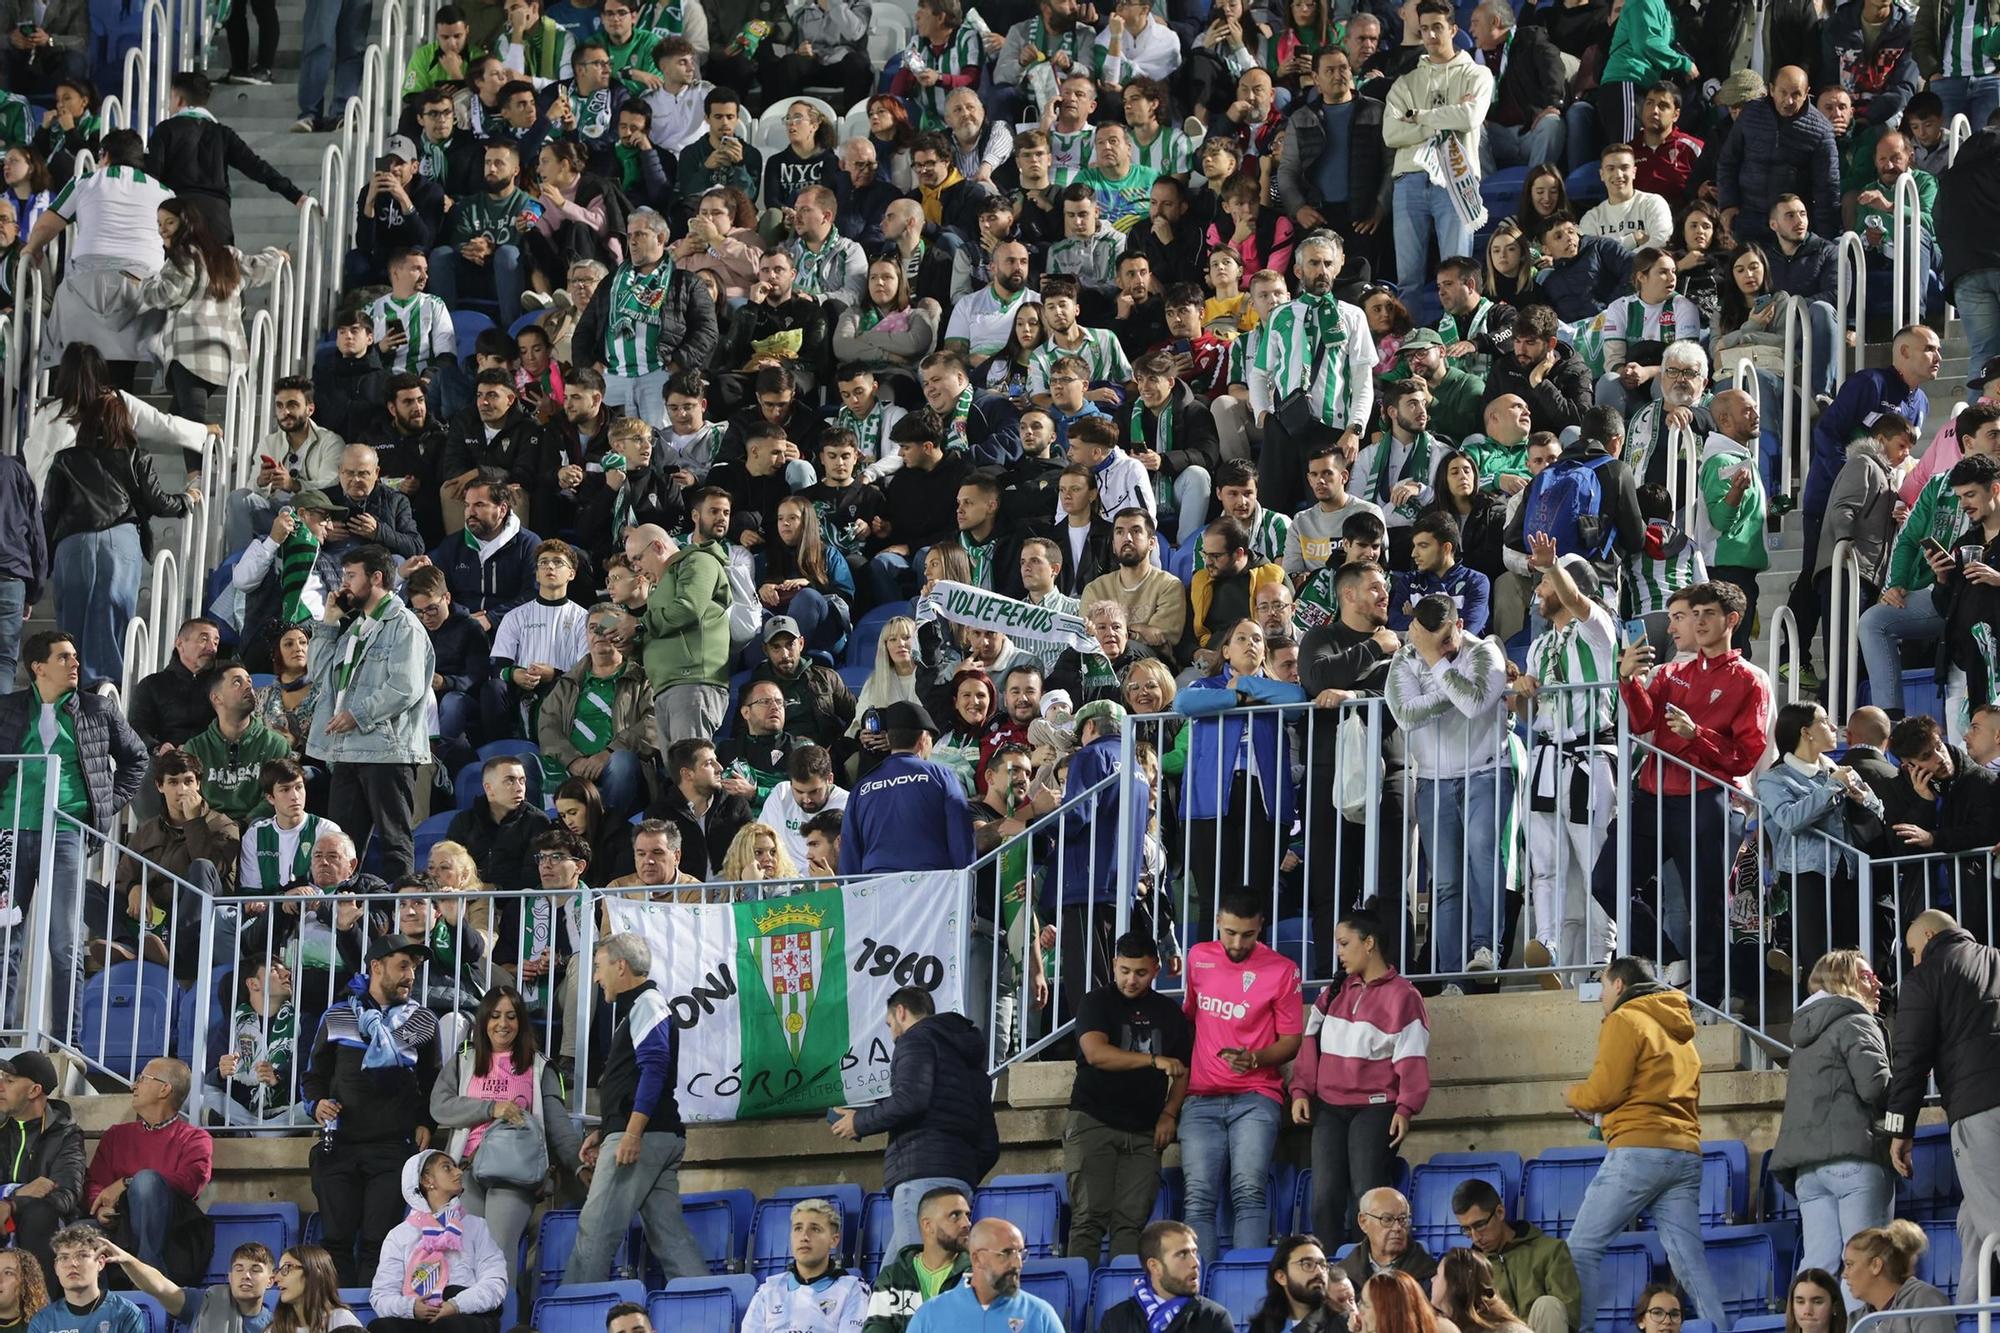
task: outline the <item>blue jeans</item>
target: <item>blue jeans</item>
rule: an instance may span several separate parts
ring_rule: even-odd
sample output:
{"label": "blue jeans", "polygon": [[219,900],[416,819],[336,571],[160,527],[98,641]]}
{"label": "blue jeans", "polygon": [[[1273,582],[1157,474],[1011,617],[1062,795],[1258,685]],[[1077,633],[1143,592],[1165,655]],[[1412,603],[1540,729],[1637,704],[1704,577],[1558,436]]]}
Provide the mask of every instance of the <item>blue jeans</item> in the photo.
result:
{"label": "blue jeans", "polygon": [[1822,300],[1813,300],[1807,304],[1807,320],[1810,333],[1812,355],[1805,370],[1815,395],[1832,393],[1834,360],[1837,351],[1836,330],[1838,323],[1835,310],[1830,303]]}
{"label": "blue jeans", "polygon": [[645,421],[657,430],[665,430],[667,422],[665,396],[668,373],[663,370],[640,376],[606,375],[605,404]]}
{"label": "blue jeans", "polygon": [[460,304],[460,281],[471,274],[490,274],[499,313],[498,325],[503,329],[511,326],[521,313],[521,296],[524,285],[520,248],[506,243],[495,248],[487,264],[477,265],[463,259],[455,246],[439,246],[432,250],[428,290],[454,309]]}
{"label": "blue jeans", "polygon": [[2000,353],[2000,269],[1988,268],[1966,273],[1955,283],[1950,294],[1964,327],[1968,343],[1967,383],[1977,379],[1988,359]]}
{"label": "blue jeans", "polygon": [[1886,1225],[1893,1213],[1895,1187],[1890,1168],[1879,1163],[1851,1159],[1828,1162],[1798,1173],[1796,1195],[1800,1203],[1802,1242],[1798,1263],[1801,1268],[1815,1267],[1838,1273],[1845,1240],[1863,1229]]}
{"label": "blue jeans", "polygon": [[1435,235],[1440,258],[1472,255],[1473,236],[1460,218],[1447,193],[1433,184],[1422,172],[1411,172],[1395,178],[1393,202],[1398,283],[1414,317],[1430,281],[1428,257],[1430,243]]}
{"label": "blue jeans", "polygon": [[[304,17],[298,96],[299,116],[334,120],[344,114],[348,100],[360,94],[364,57],[373,23],[373,0],[308,0]],[[330,71],[334,82],[330,115],[324,100]]]}
{"label": "blue jeans", "polygon": [[1720,1333],[1727,1333],[1731,1323],[1707,1263],[1700,1230],[1700,1154],[1654,1147],[1611,1149],[1588,1185],[1568,1241],[1581,1291],[1581,1304],[1586,1328],[1594,1321],[1600,1308],[1599,1269],[1609,1243],[1628,1229],[1641,1212],[1649,1210],[1676,1277],[1691,1296],[1698,1316],[1713,1322]]}
{"label": "blue jeans", "polygon": [[1183,469],[1174,479],[1170,488],[1163,489],[1158,496],[1162,526],[1169,516],[1178,515],[1176,545],[1187,543],[1206,526],[1207,512],[1213,494],[1211,473],[1201,465],[1192,465]]}
{"label": "blue jeans", "polygon": [[643,763],[634,752],[627,750],[612,751],[606,767],[598,776],[596,784],[607,811],[622,816],[636,810],[642,805],[645,794]]}
{"label": "blue jeans", "polygon": [[913,585],[915,572],[922,569],[921,552],[906,555],[884,551],[872,557],[861,570],[860,589],[870,607],[906,599]]}
{"label": "blue jeans", "polygon": [[970,1185],[956,1178],[927,1177],[905,1181],[896,1186],[891,1198],[892,1217],[891,1232],[885,1254],[889,1256],[899,1255],[904,1246],[922,1244],[922,1237],[918,1219],[919,1206],[924,1195],[936,1188],[955,1188],[963,1193],[969,1205],[975,1193]]}
{"label": "blue jeans", "polygon": [[[52,884],[43,887],[34,881],[40,862],[42,833],[36,829],[22,829],[16,844],[17,883],[32,884],[31,890],[14,894],[23,919],[10,930],[6,946],[8,986],[7,1009],[9,1026],[19,1026],[25,1018],[22,966],[30,906],[38,894],[44,898],[44,910],[50,913],[50,983],[47,1030],[54,1035],[76,1041],[81,1040],[73,1007],[72,979],[78,967],[82,836],[72,829],[55,834]],[[10,808],[0,816],[8,825],[15,821],[15,812]]]}
{"label": "blue jeans", "polygon": [[[839,603],[814,589],[808,588],[797,591],[785,606],[783,612],[797,621],[807,649],[831,650],[847,632],[847,618]],[[760,661],[763,655],[759,644],[757,650]]]}
{"label": "blue jeans", "polygon": [[51,578],[56,596],[57,625],[75,638],[81,659],[82,680],[107,679],[123,688],[125,628],[136,616],[140,586],[145,567],[138,528],[129,523],[96,532],[75,533],[61,539],[54,553]]}
{"label": "blue jeans", "polygon": [[144,1262],[157,1266],[163,1261],[163,1253],[174,1212],[175,1190],[157,1171],[146,1169],[129,1178],[124,1203],[136,1255]]}
{"label": "blue jeans", "polygon": [[22,580],[0,578],[0,691],[12,691],[15,687],[26,602],[26,586]]}
{"label": "blue jeans", "polygon": [[464,738],[475,746],[484,738],[480,718],[480,701],[475,693],[451,689],[438,697],[438,736]]}
{"label": "blue jeans", "polygon": [[1227,1179],[1232,1212],[1231,1249],[1266,1245],[1269,1237],[1268,1172],[1281,1121],[1280,1105],[1276,1100],[1253,1092],[1222,1095],[1190,1095],[1184,1103],[1180,1128],[1180,1141],[1186,1193],[1184,1215],[1197,1234],[1203,1264],[1212,1263],[1218,1255],[1217,1220],[1222,1187]]}
{"label": "blue jeans", "polygon": [[1860,648],[1869,686],[1871,702],[1878,707],[1901,710],[1903,706],[1900,644],[1905,641],[1935,639],[1942,633],[1944,623],[1933,603],[1933,587],[1907,593],[1904,606],[1896,607],[1879,600],[1862,614],[1859,621]]}
{"label": "blue jeans", "polygon": [[1568,135],[1561,112],[1537,120],[1531,127],[1501,126],[1488,123],[1482,128],[1481,151],[1482,175],[1490,175],[1497,169],[1512,167],[1533,167],[1547,163],[1561,163]]}
{"label": "blue jeans", "polygon": [[1948,127],[1954,116],[1962,112],[1967,116],[1972,132],[1976,134],[1984,128],[1988,119],[2000,105],[2000,77],[1951,76],[1933,78],[1929,85],[1943,104],[1943,120]]}
{"label": "blue jeans", "polygon": [[[229,493],[225,499],[224,534],[225,551],[242,553],[257,536],[267,535],[283,505],[281,501],[251,489],[239,489]],[[243,626],[244,632],[250,632],[255,627]]]}
{"label": "blue jeans", "polygon": [[1438,975],[1460,972],[1471,955],[1482,948],[1493,949],[1497,898],[1503,880],[1501,830],[1512,801],[1513,775],[1510,768],[1501,767],[1464,777],[1418,780],[1415,812],[1421,844],[1432,871],[1434,963]]}

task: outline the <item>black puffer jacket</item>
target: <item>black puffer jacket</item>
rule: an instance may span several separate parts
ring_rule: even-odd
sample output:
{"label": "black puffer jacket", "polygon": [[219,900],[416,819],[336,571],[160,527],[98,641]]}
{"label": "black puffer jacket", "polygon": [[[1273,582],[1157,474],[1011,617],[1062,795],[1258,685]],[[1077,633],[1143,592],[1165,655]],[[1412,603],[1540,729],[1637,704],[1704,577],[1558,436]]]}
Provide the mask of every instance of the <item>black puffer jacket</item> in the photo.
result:
{"label": "black puffer jacket", "polygon": [[[669,280],[665,297],[657,314],[662,346],[669,364],[676,369],[708,369],[719,340],[719,320],[706,288],[685,271],[677,271]],[[580,318],[572,340],[575,363],[587,365],[604,363],[613,279],[604,280]]]}
{"label": "black puffer jacket", "polygon": [[1898,999],[1888,1117],[1892,1133],[1912,1137],[1930,1076],[1934,1071],[1945,1115],[1953,1123],[2000,1105],[2000,949],[1978,943],[1967,930],[1956,928],[1937,934],[1926,947],[1922,963],[1907,973]]}
{"label": "black puffer jacket", "polygon": [[190,508],[184,495],[164,491],[150,456],[142,449],[122,449],[81,442],[55,454],[43,492],[43,518],[48,546],[52,554],[63,539],[73,534],[105,531],[125,523],[138,526],[143,554],[151,558],[151,534],[147,520],[157,517],[184,517]]}
{"label": "black puffer jacket", "polygon": [[[92,826],[107,832],[113,818],[129,804],[144,782],[148,759],[145,746],[110,699],[80,688],[71,694],[65,708],[71,720],[87,784]],[[33,709],[38,706],[38,697],[32,687],[0,696],[0,745],[8,754],[21,754]],[[0,760],[0,789],[13,777],[16,764]]]}
{"label": "black puffer jacket", "polygon": [[884,1189],[892,1191],[903,1182],[930,1177],[957,1179],[975,1187],[998,1160],[999,1144],[992,1106],[992,1084],[986,1073],[986,1041],[977,1028],[962,1015],[947,1012],[921,1020],[896,1040],[891,1067],[891,1092],[888,1098],[857,1111],[854,1128],[862,1138],[885,1132],[889,1135],[883,1169]]}
{"label": "black puffer jacket", "polygon": [[32,1124],[7,1117],[0,1130],[0,1170],[6,1174],[6,1183],[20,1185],[46,1176],[56,1184],[46,1201],[60,1218],[73,1218],[80,1212],[86,1169],[85,1137],[65,1100],[49,1100],[46,1120]]}

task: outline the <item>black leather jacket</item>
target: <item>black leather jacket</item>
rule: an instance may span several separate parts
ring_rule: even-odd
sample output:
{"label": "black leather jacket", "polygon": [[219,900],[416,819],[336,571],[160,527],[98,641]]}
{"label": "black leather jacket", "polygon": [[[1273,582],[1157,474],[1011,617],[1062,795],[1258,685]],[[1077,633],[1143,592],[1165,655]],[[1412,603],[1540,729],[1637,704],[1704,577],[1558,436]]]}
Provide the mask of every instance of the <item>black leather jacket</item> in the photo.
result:
{"label": "black leather jacket", "polygon": [[184,517],[190,508],[184,495],[165,492],[149,455],[139,448],[125,449],[81,443],[56,453],[44,489],[43,520],[51,553],[66,536],[107,530],[125,523],[139,527],[142,551],[150,558],[151,542],[148,520],[155,517]]}

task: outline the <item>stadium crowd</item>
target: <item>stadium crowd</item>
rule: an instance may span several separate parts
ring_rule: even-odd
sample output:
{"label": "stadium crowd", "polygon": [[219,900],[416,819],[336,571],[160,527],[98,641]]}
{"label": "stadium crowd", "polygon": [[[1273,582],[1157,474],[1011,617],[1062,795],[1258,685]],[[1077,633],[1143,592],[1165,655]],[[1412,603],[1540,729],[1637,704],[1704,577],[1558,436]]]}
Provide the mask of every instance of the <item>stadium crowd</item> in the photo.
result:
{"label": "stadium crowd", "polygon": [[[883,1135],[893,1228],[879,1273],[846,1269],[853,1221],[826,1199],[792,1209],[790,1265],[758,1288],[744,1333],[1064,1326],[1022,1283],[1023,1235],[973,1202],[998,1157],[991,1060],[1069,1022],[1068,1254],[1142,1261],[1095,1326],[1113,1332],[1579,1333],[1599,1326],[1606,1247],[1645,1214],[1672,1270],[1628,1312],[1642,1333],[1731,1323],[1702,1250],[1699,1022],[1760,1009],[1772,973],[1805,977],[1775,1170],[1801,1207],[1798,1272],[1778,1275],[1788,1333],[1843,1333],[1851,1310],[1909,1310],[1902,1333],[1948,1331],[1944,1294],[1914,1275],[1924,1233],[1891,1211],[1933,1076],[1959,1164],[1963,1300],[2000,1218],[2000,976],[1985,858],[1885,878],[1856,859],[1982,852],[2000,800],[2000,24],[1961,3],[1420,0],[978,0],[623,0],[442,4],[401,75],[401,112],[355,199],[342,300],[310,372],[274,381],[252,485],[215,496],[162,484],[157,459],[206,449],[231,371],[249,358],[244,304],[291,256],[237,249],[230,172],[299,204],[305,194],[208,109],[218,85],[270,83],[279,34],[272,0],[227,15],[228,74],[175,73],[169,114],[147,139],[98,119],[122,41],[88,5],[17,4],[1,101],[0,289],[65,238],[39,357],[53,372],[0,485],[0,683],[0,802],[12,832],[12,906],[48,915],[51,1030],[80,1032],[83,977],[144,960],[191,984],[217,965],[186,926],[213,908],[235,971],[206,1069],[161,1054],[132,1081],[131,1118],[86,1148],[47,1055],[3,1062],[0,1329],[140,1333],[136,1290],[200,1333],[321,1333],[361,1323],[339,1292],[365,1286],[378,1333],[492,1333],[532,1286],[522,1241],[546,1198],[582,1206],[563,1284],[602,1281],[636,1219],[668,1278],[709,1271],[681,1213],[676,1028],[643,937],[580,924],[590,888],[670,902],[780,894],[847,876],[970,868],[982,858],[963,1015],[908,986],[891,997],[892,1095],[830,1117],[841,1139]],[[1596,1067],[1563,1097],[1608,1148],[1567,1236],[1546,1235],[1480,1179],[1450,1200],[1466,1245],[1435,1257],[1414,1240],[1395,1155],[1429,1096],[1427,996],[1490,991],[1510,965],[1602,994]],[[321,1242],[237,1248],[209,1288],[211,1132],[310,1126]],[[211,506],[225,540],[210,607],[177,627],[168,664],[122,689],[154,529]],[[360,85],[370,0],[307,0],[295,131],[326,135]],[[1266,1184],[1283,1126],[1310,1134],[1312,1234],[1281,1235],[1255,1315],[1204,1299],[1203,1268],[1285,1231]],[[1859,644],[1873,705],[1829,719],[1810,665],[1775,683],[1743,653],[1782,601],[1808,643]],[[1155,1220],[1162,1154],[1178,1146],[1185,1220]],[[113,829],[128,853],[87,904],[85,866]],[[1889,285],[1917,274],[1919,322],[1886,329]],[[1850,233],[1874,298],[1839,309]],[[565,1094],[582,1077],[601,1120],[581,1133]],[[617,1305],[606,1333],[653,1333],[644,1307]],[[1884,362],[1842,373],[1844,343],[1872,338]],[[1832,583],[1854,569],[1863,595],[1834,621]],[[1947,299],[1970,350],[1944,366]],[[1802,561],[1772,598],[1774,550]],[[48,594],[57,629],[23,633]]]}

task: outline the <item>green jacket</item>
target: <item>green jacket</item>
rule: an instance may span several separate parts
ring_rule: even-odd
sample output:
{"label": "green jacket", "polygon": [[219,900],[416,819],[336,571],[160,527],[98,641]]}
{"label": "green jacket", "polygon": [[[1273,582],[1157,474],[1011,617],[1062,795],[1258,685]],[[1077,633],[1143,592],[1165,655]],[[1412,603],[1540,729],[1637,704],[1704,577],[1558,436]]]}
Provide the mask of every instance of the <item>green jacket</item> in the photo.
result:
{"label": "green jacket", "polygon": [[649,599],[642,626],[645,641],[642,661],[650,686],[656,693],[673,685],[702,684],[726,687],[730,673],[731,648],[728,618],[731,598],[726,551],[719,543],[697,542],[684,547],[668,564]]}
{"label": "green jacket", "polygon": [[1483,423],[1483,402],[1486,387],[1483,379],[1455,366],[1448,366],[1444,378],[1433,390],[1430,411],[1430,429],[1443,438],[1460,439],[1481,432]]}
{"label": "green jacket", "polygon": [[[1933,231],[1933,212],[1938,190],[1937,179],[1931,173],[1911,167],[1910,174],[1916,182],[1921,222],[1924,231],[1928,234]],[[1856,205],[1854,230],[1865,234],[1870,217],[1878,219],[1883,237],[1893,237],[1894,212]],[[1885,184],[1877,177],[1872,177],[1859,187],[1859,192],[1876,190],[1894,202],[1894,187]]]}
{"label": "green jacket", "polygon": [[[1712,548],[1709,565],[1764,570],[1770,563],[1766,543],[1766,501],[1757,461],[1739,445],[1712,433],[1703,449],[1699,470],[1701,509],[1696,530],[1705,547]],[[1733,509],[1724,502],[1738,468],[1748,467],[1752,478]]]}
{"label": "green jacket", "polygon": [[1500,1253],[1486,1255],[1493,1272],[1496,1292],[1523,1318],[1536,1299],[1551,1295],[1564,1303],[1570,1327],[1581,1327],[1581,1294],[1579,1281],[1568,1247],[1562,1240],[1546,1234],[1530,1223],[1514,1223],[1514,1238]]}
{"label": "green jacket", "polygon": [[259,776],[264,762],[293,756],[290,742],[253,715],[241,740],[233,745],[224,738],[215,722],[188,742],[186,748],[204,763],[203,793],[210,807],[240,824],[272,814],[271,808],[259,789]]}
{"label": "green jacket", "polygon": [[1925,538],[1934,538],[1947,548],[1952,548],[1967,522],[1950,488],[1948,470],[1933,475],[1922,488],[1894,542],[1886,585],[1914,592],[1929,587],[1935,580],[1935,574],[1923,556],[1922,543]]}
{"label": "green jacket", "polygon": [[[877,1275],[861,1333],[902,1333],[924,1301],[917,1274],[916,1261],[922,1251],[921,1244],[904,1247],[896,1258],[885,1264]],[[951,1270],[940,1288],[940,1292],[956,1287],[969,1271],[969,1256],[961,1252],[955,1259]]]}
{"label": "green jacket", "polygon": [[455,247],[482,235],[498,246],[518,243],[520,234],[515,225],[517,219],[532,206],[538,211],[540,204],[516,187],[500,197],[481,192],[457,198],[449,216],[449,240]]}
{"label": "green jacket", "polygon": [[[402,91],[405,96],[424,91],[450,80],[440,63],[441,48],[435,40],[419,46],[411,55]],[[468,43],[464,56],[466,64],[484,53],[481,49]]]}
{"label": "green jacket", "polygon": [[1475,434],[1464,438],[1461,448],[1470,456],[1477,469],[1480,487],[1497,491],[1501,475],[1515,475],[1527,479],[1529,475],[1526,460],[1526,441],[1516,446],[1507,446],[1496,442],[1482,434]]}
{"label": "green jacket", "polygon": [[1660,82],[1665,76],[1683,74],[1693,63],[1676,44],[1674,19],[1665,0],[1627,0],[1612,34],[1610,47],[1600,79],[1600,83],[1633,83],[1645,87]]}

